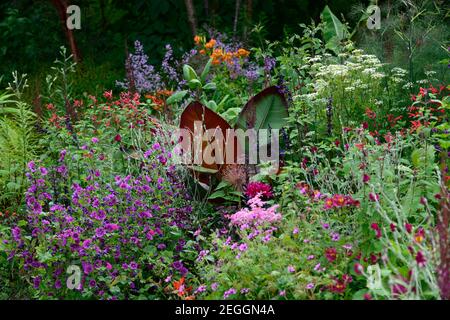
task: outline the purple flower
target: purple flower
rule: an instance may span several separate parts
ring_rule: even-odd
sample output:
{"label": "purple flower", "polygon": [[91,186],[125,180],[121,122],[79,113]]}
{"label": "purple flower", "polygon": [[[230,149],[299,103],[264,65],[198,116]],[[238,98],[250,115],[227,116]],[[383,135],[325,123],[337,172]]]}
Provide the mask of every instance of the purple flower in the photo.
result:
{"label": "purple flower", "polygon": [[230,289],[224,292],[223,297],[224,299],[228,299],[229,296],[232,295],[236,294],[237,291],[235,290],[237,289],[231,288]]}
{"label": "purple flower", "polygon": [[132,270],[136,270],[138,268],[138,264],[136,262],[132,261],[130,263],[130,269]]}
{"label": "purple flower", "polygon": [[271,70],[274,69],[275,65],[276,65],[276,61],[273,57],[267,56],[264,59],[264,70],[266,74],[270,74]]}
{"label": "purple flower", "polygon": [[41,281],[41,277],[39,276],[35,277],[34,277],[33,281],[33,285],[35,289],[38,289],[40,285]]}
{"label": "purple flower", "polygon": [[99,142],[99,139],[95,137],[94,136],[91,140],[91,142],[95,144]]}
{"label": "purple flower", "polygon": [[309,283],[306,285],[306,289],[313,289],[315,285],[313,284],[315,283]]}
{"label": "purple flower", "polygon": [[248,249],[248,245],[245,243],[241,243],[243,244],[239,245],[238,250],[239,248],[239,251],[243,252],[247,250]]}
{"label": "purple flower", "polygon": [[194,293],[196,294],[200,293],[205,292],[207,288],[206,285],[200,285],[195,291]]}
{"label": "purple flower", "polygon": [[41,167],[39,168],[42,176],[44,176],[48,174],[48,170],[44,167]]}
{"label": "purple flower", "polygon": [[216,291],[218,288],[219,284],[216,282],[214,283],[212,283],[211,286],[212,291]]}
{"label": "purple flower", "polygon": [[134,88],[140,93],[151,92],[155,92],[159,90],[164,88],[165,86],[162,82],[161,77],[155,70],[154,66],[148,64],[148,56],[144,53],[144,49],[139,41],[135,41],[135,53],[128,56],[126,62],[127,71],[131,75],[132,79],[126,79],[122,82],[116,81],[116,85],[124,89],[130,89],[130,80],[133,80]]}
{"label": "purple flower", "polygon": [[56,280],[54,286],[56,289],[60,289],[62,286],[61,280],[57,279],[59,280]]}
{"label": "purple flower", "polygon": [[62,151],[61,149],[60,155],[59,162],[65,161],[64,160],[67,152],[64,148]]}
{"label": "purple flower", "polygon": [[21,238],[21,230],[20,228],[16,226],[17,227],[15,227],[11,229],[12,237],[13,237],[14,241],[19,242],[20,242]]}
{"label": "purple flower", "polygon": [[339,234],[334,232],[334,233],[331,234],[331,240],[334,241],[339,241],[340,237],[340,236]]}
{"label": "purple flower", "polygon": [[99,238],[103,237],[105,234],[105,229],[101,228],[97,228],[95,231],[96,236]]}
{"label": "purple flower", "polygon": [[295,272],[295,268],[293,266],[289,265],[287,268],[288,272],[290,273],[294,273]]}

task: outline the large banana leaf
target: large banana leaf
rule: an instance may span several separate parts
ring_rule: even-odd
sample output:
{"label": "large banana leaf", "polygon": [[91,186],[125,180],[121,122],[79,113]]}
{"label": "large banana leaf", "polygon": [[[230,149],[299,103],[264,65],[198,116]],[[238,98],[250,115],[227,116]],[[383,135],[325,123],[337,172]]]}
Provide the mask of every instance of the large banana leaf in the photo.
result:
{"label": "large banana leaf", "polygon": [[282,129],[286,124],[288,113],[288,105],[284,95],[276,85],[271,87],[267,88],[249,100],[241,112],[236,123],[236,128],[245,129],[253,128],[257,130],[262,129]]}
{"label": "large banana leaf", "polygon": [[[201,122],[203,130],[214,129],[221,130],[224,141],[224,148],[227,141],[227,130],[232,127],[221,117],[216,113],[197,101],[189,104],[183,112],[180,121],[180,129],[188,129],[191,134],[191,142],[193,146],[195,129],[194,125],[196,121]],[[217,163],[208,164],[203,161],[201,166],[191,166],[191,167],[199,181],[205,184],[209,184],[210,176],[217,173],[220,178],[227,166],[226,164],[215,164]],[[235,146],[234,153],[236,158],[239,148],[237,139],[234,140]],[[202,143],[202,156],[208,143],[204,140]],[[218,151],[223,153],[223,159],[228,162],[227,156],[225,153],[225,149]]]}
{"label": "large banana leaf", "polygon": [[338,47],[340,42],[345,39],[349,37],[349,32],[346,25],[344,24],[335,16],[327,5],[324,9],[321,14],[321,19],[323,23],[323,37],[327,48],[336,52],[338,51]]}

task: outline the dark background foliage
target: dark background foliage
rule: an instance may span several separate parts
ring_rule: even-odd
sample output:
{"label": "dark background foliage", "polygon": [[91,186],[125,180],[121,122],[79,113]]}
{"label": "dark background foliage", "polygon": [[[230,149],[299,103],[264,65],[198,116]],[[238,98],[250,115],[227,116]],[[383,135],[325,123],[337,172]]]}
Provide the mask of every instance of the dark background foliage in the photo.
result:
{"label": "dark background foliage", "polygon": [[[93,64],[100,66],[100,70],[116,73],[123,72],[123,64],[126,54],[127,46],[132,47],[134,40],[139,39],[143,44],[152,64],[161,60],[165,44],[170,43],[178,54],[192,45],[192,34],[189,24],[184,0],[131,0],[79,0],[67,2],[81,7],[81,30],[75,30],[75,37],[83,60],[88,66]],[[56,58],[59,47],[67,43],[56,9],[50,0],[7,0],[0,3],[0,73],[8,78],[12,70],[30,73],[38,73],[46,68]],[[317,21],[324,6],[328,4],[339,17],[348,14],[352,5],[361,1],[351,0],[316,1],[304,0],[261,0],[245,1],[241,0],[236,35],[241,38],[249,33],[252,26],[257,23],[263,23],[267,39],[272,40],[281,39],[285,33],[298,31],[299,23],[308,23],[313,19]],[[233,32],[236,2],[232,0],[194,0],[196,19],[200,30],[203,25],[211,26],[223,32]],[[251,42],[251,36],[247,36],[247,42]],[[250,2],[252,9],[247,9]]]}

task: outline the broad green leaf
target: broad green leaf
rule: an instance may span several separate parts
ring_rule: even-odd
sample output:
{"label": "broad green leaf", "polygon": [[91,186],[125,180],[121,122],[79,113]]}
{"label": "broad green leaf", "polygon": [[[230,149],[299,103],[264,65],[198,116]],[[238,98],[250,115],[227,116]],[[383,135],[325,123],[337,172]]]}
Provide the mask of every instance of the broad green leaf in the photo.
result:
{"label": "broad green leaf", "polygon": [[335,16],[327,5],[324,9],[321,14],[321,19],[324,25],[323,30],[323,37],[327,48],[336,52],[340,42],[348,37],[348,31],[346,26]]}
{"label": "broad green leaf", "polygon": [[180,102],[188,92],[187,90],[181,90],[183,91],[178,91],[172,94],[166,101],[166,102],[168,105]]}
{"label": "broad green leaf", "polygon": [[199,80],[199,79],[195,71],[192,67],[188,65],[184,65],[183,67],[183,71],[184,79],[189,82],[190,81],[194,79]]}
{"label": "broad green leaf", "polygon": [[244,129],[253,128],[257,130],[262,129],[281,129],[287,124],[288,111],[286,99],[277,87],[273,86],[264,90],[252,98],[244,107],[238,118],[236,126],[239,128]]}

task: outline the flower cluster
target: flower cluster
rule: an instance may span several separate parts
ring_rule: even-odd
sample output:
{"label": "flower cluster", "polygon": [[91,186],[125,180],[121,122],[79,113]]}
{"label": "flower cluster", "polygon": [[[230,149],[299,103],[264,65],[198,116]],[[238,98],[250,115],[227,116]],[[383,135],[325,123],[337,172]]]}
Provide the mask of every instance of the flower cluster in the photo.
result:
{"label": "flower cluster", "polygon": [[361,206],[359,201],[354,199],[349,195],[336,194],[331,197],[325,199],[324,204],[324,209],[327,210],[338,208],[351,207],[357,207]]}
{"label": "flower cluster", "polygon": [[270,185],[262,182],[252,182],[248,183],[245,189],[245,195],[250,198],[253,198],[259,194],[263,197],[267,199],[271,198],[273,196],[272,189]]}
{"label": "flower cluster", "polygon": [[[80,170],[86,170],[81,179],[76,179],[69,185],[71,178],[68,169],[73,158],[66,150],[62,150],[58,167],[45,168],[32,161],[28,165],[29,171],[27,175],[31,184],[26,193],[27,223],[12,226],[12,240],[8,243],[10,258],[15,257],[24,272],[34,284],[35,289],[54,297],[64,297],[68,290],[65,286],[68,266],[74,265],[82,269],[79,291],[83,296],[102,298],[128,298],[141,293],[149,294],[157,288],[150,289],[147,279],[162,279],[174,275],[186,276],[190,269],[183,263],[182,252],[188,249],[186,237],[191,227],[189,217],[192,210],[184,186],[176,175],[174,166],[167,163],[171,156],[160,144],[156,143],[143,156],[144,161],[139,175],[127,175],[105,176],[98,168],[79,165]],[[100,140],[94,137],[91,143],[98,144]]]}
{"label": "flower cluster", "polygon": [[250,208],[243,208],[234,214],[227,216],[230,220],[232,225],[238,226],[242,230],[250,230],[249,239],[251,239],[262,233],[264,234],[263,241],[270,241],[270,235],[277,229],[272,225],[281,220],[281,214],[277,212],[278,205],[274,205],[268,208],[265,208],[265,202],[261,200],[261,194],[257,194],[256,196],[247,201]]}

